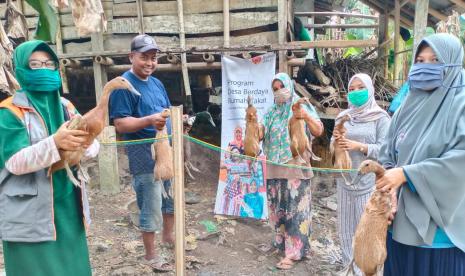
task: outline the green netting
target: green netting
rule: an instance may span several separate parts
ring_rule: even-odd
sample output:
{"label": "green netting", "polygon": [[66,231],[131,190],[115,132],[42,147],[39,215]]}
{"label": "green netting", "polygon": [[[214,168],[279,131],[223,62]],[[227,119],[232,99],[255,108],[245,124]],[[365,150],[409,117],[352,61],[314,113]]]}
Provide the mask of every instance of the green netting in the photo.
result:
{"label": "green netting", "polygon": [[[261,161],[261,158],[255,158],[247,156],[234,153],[227,150],[203,141],[192,137],[188,135],[184,135],[184,143],[194,143],[200,146],[213,151],[218,152],[223,152],[242,159],[254,161]],[[358,170],[352,169],[348,169],[348,170],[329,168],[310,167],[300,166],[289,164],[281,164],[266,160],[266,164],[269,165],[284,167],[292,169],[309,170],[314,172],[339,173],[346,173],[355,172]],[[171,138],[171,136],[166,136],[158,139],[154,138],[143,139],[139,140],[121,141],[112,142],[110,141],[100,141],[101,145],[106,146],[129,146],[129,147],[137,145],[151,144],[158,140]]]}

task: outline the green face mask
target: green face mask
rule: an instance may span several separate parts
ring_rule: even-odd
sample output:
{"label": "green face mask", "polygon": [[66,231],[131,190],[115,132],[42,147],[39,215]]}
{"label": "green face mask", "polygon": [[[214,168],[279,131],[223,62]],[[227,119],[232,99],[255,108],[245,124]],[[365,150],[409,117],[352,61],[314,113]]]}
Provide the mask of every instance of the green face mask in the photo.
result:
{"label": "green face mask", "polygon": [[356,90],[349,92],[348,97],[349,102],[354,105],[354,106],[359,107],[363,105],[367,102],[369,98],[369,94],[367,89],[362,89],[360,90]]}
{"label": "green face mask", "polygon": [[58,70],[44,69],[46,68],[40,69],[34,69],[36,70],[21,68],[16,69],[18,76],[18,71],[22,77],[25,81],[20,82],[23,84],[22,89],[29,91],[52,92],[56,92],[60,88],[61,84],[61,78]]}

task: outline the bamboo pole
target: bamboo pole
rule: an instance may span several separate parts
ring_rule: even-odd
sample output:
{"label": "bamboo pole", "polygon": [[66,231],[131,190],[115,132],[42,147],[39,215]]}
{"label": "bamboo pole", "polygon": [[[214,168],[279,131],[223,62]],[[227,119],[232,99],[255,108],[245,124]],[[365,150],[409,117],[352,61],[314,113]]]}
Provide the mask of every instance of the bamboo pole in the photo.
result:
{"label": "bamboo pole", "polygon": [[96,56],[95,58],[95,62],[96,62],[103,65],[113,65],[114,63],[113,59],[109,57],[101,56]]}
{"label": "bamboo pole", "polygon": [[173,54],[168,54],[167,57],[167,61],[173,64],[178,64],[180,61],[179,57]]}
{"label": "bamboo pole", "polygon": [[[190,84],[187,65],[187,57],[186,53],[182,53],[181,56],[181,67],[186,98],[187,106],[189,110],[191,107],[192,100],[191,99],[191,93]],[[183,6],[183,1],[181,0],[177,0],[178,17],[179,23],[180,46],[182,50],[185,50],[186,46],[185,31],[184,25]]]}
{"label": "bamboo pole", "polygon": [[81,62],[79,60],[73,59],[61,59],[60,62],[63,66],[68,67],[75,68],[79,68],[81,66]]}
{"label": "bamboo pole", "polygon": [[203,60],[208,63],[214,62],[215,60],[215,58],[213,54],[208,53],[204,53],[202,56]]}
{"label": "bamboo pole", "polygon": [[172,137],[173,145],[174,188],[174,199],[175,221],[175,258],[176,276],[185,276],[185,251],[184,247],[185,233],[185,219],[184,215],[185,210],[184,193],[184,171],[183,148],[183,122],[182,117],[183,109],[182,106],[171,107]]}

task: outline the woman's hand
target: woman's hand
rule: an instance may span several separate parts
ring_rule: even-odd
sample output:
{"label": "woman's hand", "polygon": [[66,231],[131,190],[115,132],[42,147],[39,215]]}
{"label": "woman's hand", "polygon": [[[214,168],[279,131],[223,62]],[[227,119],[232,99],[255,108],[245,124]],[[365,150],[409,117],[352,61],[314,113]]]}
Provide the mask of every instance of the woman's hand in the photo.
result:
{"label": "woman's hand", "polygon": [[341,138],[345,138],[344,137],[337,129],[334,129],[333,132],[333,136],[335,140],[337,140]]}
{"label": "woman's hand", "polygon": [[391,213],[389,216],[388,220],[388,224],[391,225],[393,220],[394,220],[396,212],[397,212],[397,195],[398,189],[392,189],[390,193],[391,197]]}
{"label": "woman's hand", "polygon": [[86,140],[87,140],[85,136],[88,135],[88,132],[81,130],[73,130],[67,129],[68,121],[61,125],[57,132],[53,136],[54,141],[58,149],[73,151],[77,150],[86,144]]}
{"label": "woman's hand", "polygon": [[340,138],[342,139],[337,140],[338,145],[344,150],[349,151],[361,151],[362,148],[364,148],[364,144],[363,144],[359,142],[344,138]]}
{"label": "woman's hand", "polygon": [[376,180],[376,188],[380,190],[393,192],[391,191],[396,190],[403,184],[407,181],[405,175],[403,171],[403,168],[392,168],[394,169],[387,170],[384,175],[384,176]]}

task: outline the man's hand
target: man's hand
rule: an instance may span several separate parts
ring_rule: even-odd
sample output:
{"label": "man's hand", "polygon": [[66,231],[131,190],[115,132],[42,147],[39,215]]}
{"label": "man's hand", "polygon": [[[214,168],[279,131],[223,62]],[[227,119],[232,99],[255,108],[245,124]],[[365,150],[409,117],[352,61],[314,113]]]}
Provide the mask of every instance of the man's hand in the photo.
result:
{"label": "man's hand", "polygon": [[163,129],[166,123],[166,117],[165,119],[162,115],[161,117],[161,113],[156,113],[149,116],[149,118],[151,123],[155,128],[159,130]]}
{"label": "man's hand", "polygon": [[58,149],[73,151],[77,150],[81,147],[86,143],[86,138],[85,136],[89,133],[82,130],[71,130],[67,129],[68,121],[61,125],[57,132],[53,136],[54,141]]}

